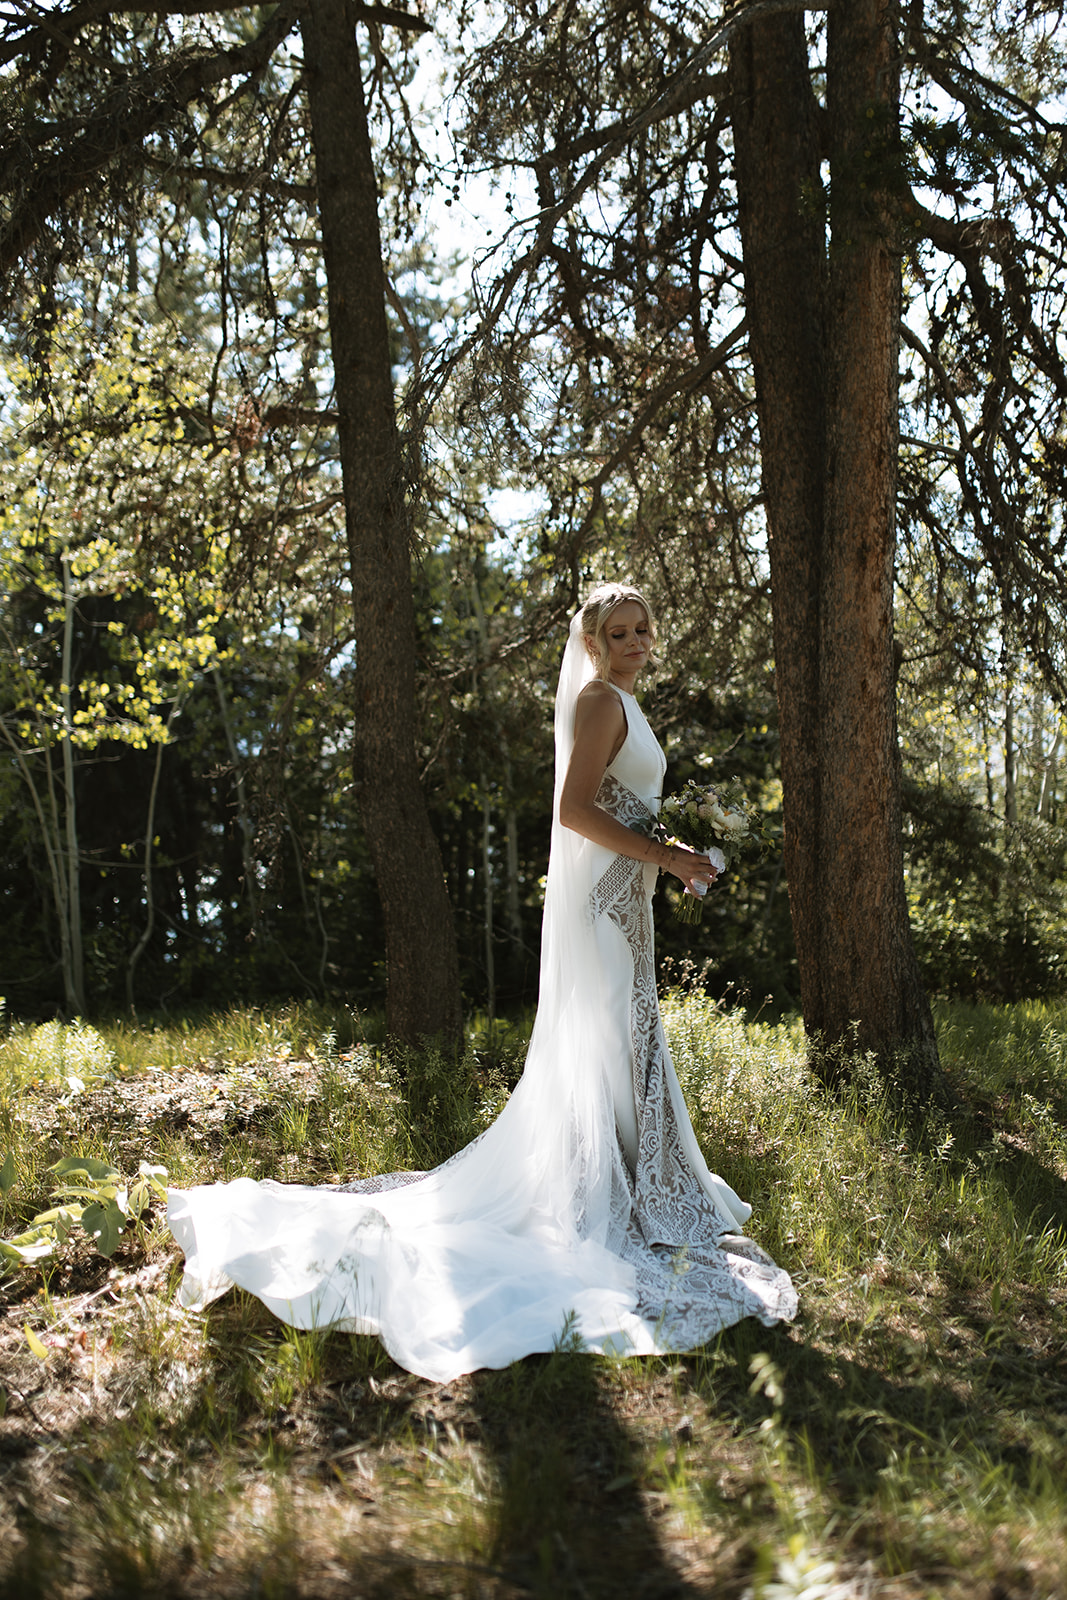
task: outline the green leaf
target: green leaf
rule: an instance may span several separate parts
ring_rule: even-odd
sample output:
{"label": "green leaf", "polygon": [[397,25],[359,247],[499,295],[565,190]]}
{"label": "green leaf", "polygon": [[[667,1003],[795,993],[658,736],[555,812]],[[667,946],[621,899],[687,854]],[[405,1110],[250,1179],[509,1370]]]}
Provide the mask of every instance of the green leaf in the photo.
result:
{"label": "green leaf", "polygon": [[0,1168],[0,1192],[5,1196],[10,1192],[15,1180],[15,1163],[13,1151],[9,1149]]}
{"label": "green leaf", "polygon": [[117,1179],[121,1177],[120,1171],[110,1163],[101,1159],[70,1156],[61,1158],[48,1169],[59,1177],[68,1176],[76,1173],[84,1175],[87,1179],[100,1181]]}
{"label": "green leaf", "polygon": [[27,1264],[43,1259],[53,1254],[57,1243],[55,1232],[49,1225],[35,1227],[12,1239],[0,1242],[0,1250],[7,1259]]}
{"label": "green leaf", "polygon": [[81,1225],[93,1240],[99,1253],[105,1257],[112,1256],[119,1243],[125,1222],[124,1215],[112,1200],[105,1204],[92,1204],[86,1207],[81,1216]]}
{"label": "green leaf", "polygon": [[35,1253],[28,1253],[26,1249],[9,1241],[0,1241],[0,1260],[20,1266],[31,1264],[35,1260],[51,1253],[52,1245]]}
{"label": "green leaf", "polygon": [[73,1206],[57,1206],[38,1214],[32,1221],[35,1228],[54,1226],[58,1227],[60,1223],[64,1224],[68,1231],[73,1222],[79,1220],[84,1208],[78,1204]]}
{"label": "green leaf", "polygon": [[98,1185],[91,1187],[77,1185],[63,1184],[55,1187],[52,1191],[53,1198],[66,1197],[83,1199],[87,1202],[99,1203],[113,1199],[116,1191],[110,1187]]}
{"label": "green leaf", "polygon": [[66,1208],[62,1207],[57,1209],[54,1223],[57,1245],[62,1245],[69,1236],[76,1222],[80,1221],[83,1209],[82,1207]]}

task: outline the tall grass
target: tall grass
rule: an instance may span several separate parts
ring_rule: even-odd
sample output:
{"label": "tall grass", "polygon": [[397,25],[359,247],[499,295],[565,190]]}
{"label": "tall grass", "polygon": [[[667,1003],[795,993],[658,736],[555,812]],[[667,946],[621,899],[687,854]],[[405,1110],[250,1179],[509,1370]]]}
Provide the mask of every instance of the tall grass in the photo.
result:
{"label": "tall grass", "polygon": [[[742,1324],[703,1350],[669,1361],[585,1357],[562,1330],[558,1352],[441,1388],[397,1371],[373,1339],[283,1329],[255,1301],[233,1294],[198,1319],[180,1313],[170,1297],[181,1263],[158,1220],[126,1238],[110,1266],[73,1241],[42,1274],[12,1274],[0,1294],[0,1597],[257,1595],[720,1596],[764,1600],[933,1595],[1049,1600],[1067,1589],[1067,1004],[939,1008],[937,1022],[950,1093],[924,1119],[903,1113],[861,1060],[847,1093],[831,1098],[815,1085],[796,1023],[756,1024],[691,992],[673,991],[663,1005],[672,1048],[707,1161],[754,1204],[753,1233],[798,1279],[802,1314],[791,1329]],[[101,1154],[127,1169],[151,1159],[184,1183],[248,1174],[309,1182],[440,1161],[491,1121],[519,1071],[526,1030],[476,1024],[461,1058],[390,1053],[352,1016],[296,1006],[174,1025],[10,1028],[0,1044],[0,1127],[15,1175],[2,1206],[9,1235],[48,1192],[47,1165],[62,1153]],[[46,1360],[32,1355],[23,1326],[45,1342]]]}

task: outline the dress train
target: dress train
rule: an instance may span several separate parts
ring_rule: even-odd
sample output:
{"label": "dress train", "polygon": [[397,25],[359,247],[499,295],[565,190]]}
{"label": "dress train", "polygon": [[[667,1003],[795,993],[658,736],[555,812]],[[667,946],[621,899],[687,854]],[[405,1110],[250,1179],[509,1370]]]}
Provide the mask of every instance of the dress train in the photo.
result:
{"label": "dress train", "polygon": [[[180,1301],[198,1309],[235,1284],[256,1295],[281,1319],[299,1328],[326,1327],[377,1334],[397,1363],[436,1382],[552,1348],[566,1325],[592,1351],[641,1354],[690,1350],[747,1315],[769,1324],[795,1316],[797,1297],[787,1274],[741,1233],[751,1209],[704,1163],[665,1039],[655,987],[651,899],[656,870],[565,832],[556,823],[546,901],[539,1008],[523,1078],[492,1128],[430,1173],[389,1174],[328,1188],[239,1180],[170,1193],[168,1223],[186,1258]],[[629,826],[655,810],[666,763],[635,699],[621,692],[628,733],[597,794],[597,803]],[[569,648],[573,685],[557,698],[557,772],[561,771],[583,669]]]}

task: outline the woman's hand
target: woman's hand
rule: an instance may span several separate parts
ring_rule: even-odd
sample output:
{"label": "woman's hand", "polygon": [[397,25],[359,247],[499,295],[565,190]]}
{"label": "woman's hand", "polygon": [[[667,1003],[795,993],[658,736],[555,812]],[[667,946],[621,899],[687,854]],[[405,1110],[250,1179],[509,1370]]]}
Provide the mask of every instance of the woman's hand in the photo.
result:
{"label": "woman's hand", "polygon": [[[670,846],[670,860],[666,869],[679,878],[690,893],[696,893],[699,897],[717,878],[718,870],[707,855],[695,851],[684,845],[679,844]],[[694,891],[693,883],[703,883],[705,890],[698,889]]]}

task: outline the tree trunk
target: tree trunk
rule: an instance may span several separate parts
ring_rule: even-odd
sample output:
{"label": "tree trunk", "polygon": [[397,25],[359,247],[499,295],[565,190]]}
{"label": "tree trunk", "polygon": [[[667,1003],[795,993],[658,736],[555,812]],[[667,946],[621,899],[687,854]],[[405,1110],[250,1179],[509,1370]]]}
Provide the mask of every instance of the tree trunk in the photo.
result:
{"label": "tree trunk", "polygon": [[487,999],[485,1003],[490,1029],[495,1021],[496,1007],[495,951],[494,927],[495,919],[495,905],[492,850],[492,810],[487,779],[484,772],[479,775],[479,787],[481,798],[482,830],[482,862],[484,895],[483,902],[483,929]]}
{"label": "tree trunk", "polygon": [[1010,678],[1006,687],[1003,730],[1004,748],[1004,809],[1003,814],[1006,831],[1010,832],[1016,825],[1018,818],[1017,795],[1017,749],[1015,733],[1015,711],[1012,686]]}
{"label": "tree trunk", "polygon": [[[892,629],[897,431],[898,260],[892,248],[886,193],[896,155],[896,17],[881,0],[847,0],[828,9],[827,114],[831,180],[829,252],[821,206],[820,154],[802,17],[786,16],[755,24],[740,37],[731,57],[741,230],[768,519],[786,823],[786,864],[807,1032],[829,1047],[854,1040],[914,1093],[927,1094],[937,1073],[936,1041],[911,942],[903,877],[902,828]],[[831,1080],[842,1072],[840,1054],[815,1054],[815,1065]]]}
{"label": "tree trunk", "polygon": [[[145,926],[137,943],[128,958],[125,977],[127,1007],[132,1017],[136,1017],[135,998],[135,975],[138,964],[151,939],[155,925],[156,905],[154,871],[156,813],[165,745],[164,740],[157,741],[146,816],[143,875],[146,915]],[[174,723],[182,708],[183,699],[179,696],[172,705],[167,721],[167,733],[169,738]]]}
{"label": "tree trunk", "polygon": [[789,14],[740,32],[731,51],[734,138],[748,323],[760,425],[763,486],[766,499],[785,820],[784,855],[805,1017],[821,1013],[821,900],[816,850],[820,804],[818,648],[825,447],[825,249],[815,103],[810,86],[803,16]]}
{"label": "tree trunk", "polygon": [[248,804],[244,762],[238,743],[226,687],[220,667],[216,666],[212,670],[220,718],[233,773],[239,838],[245,891],[248,901],[251,937],[259,938],[261,920],[258,877],[254,851],[255,827]]}
{"label": "tree trunk", "polygon": [[355,783],[384,913],[387,966],[387,1024],[391,1034],[411,1044],[431,1036],[458,1041],[461,1015],[455,933],[440,854],[420,785],[415,746],[415,630],[410,568],[410,525],[403,457],[395,413],[374,170],[357,43],[345,0],[310,0],[301,22],[326,276],[351,577],[356,614],[358,710],[355,732]]}
{"label": "tree trunk", "polygon": [[506,872],[506,916],[509,939],[512,949],[512,965],[515,972],[521,972],[525,949],[520,899],[518,821],[517,811],[511,798],[512,786],[510,760],[505,763],[505,778],[508,800],[505,820],[506,834],[505,856]]}
{"label": "tree trunk", "polygon": [[65,999],[68,1011],[78,1017],[86,1014],[86,999],[80,897],[80,844],[78,835],[72,705],[73,673],[72,657],[75,604],[68,559],[64,556],[62,563],[64,602],[64,620],[61,673],[62,740],[65,858],[67,880],[65,902],[67,928],[61,942]]}
{"label": "tree trunk", "polygon": [[894,241],[888,194],[899,166],[897,15],[891,0],[839,0],[828,12],[827,95],[831,156],[828,442],[821,655],[821,757],[824,771],[820,845],[825,899],[824,968],[835,980],[824,983],[822,1028],[829,1039],[841,1039],[855,1021],[860,1048],[905,1055],[900,1067],[915,1090],[928,1090],[938,1067],[932,1020],[912,947],[903,877],[902,814],[893,630],[900,298],[900,259]]}

